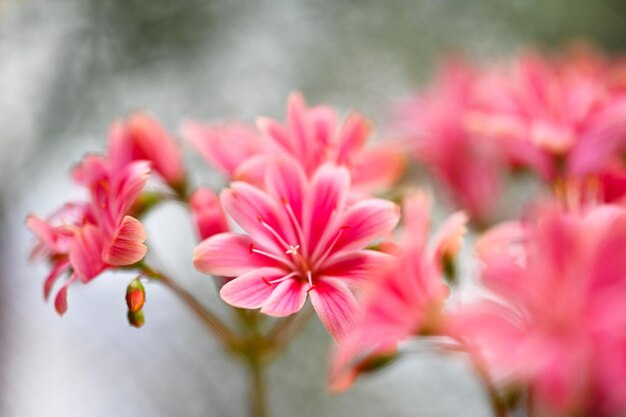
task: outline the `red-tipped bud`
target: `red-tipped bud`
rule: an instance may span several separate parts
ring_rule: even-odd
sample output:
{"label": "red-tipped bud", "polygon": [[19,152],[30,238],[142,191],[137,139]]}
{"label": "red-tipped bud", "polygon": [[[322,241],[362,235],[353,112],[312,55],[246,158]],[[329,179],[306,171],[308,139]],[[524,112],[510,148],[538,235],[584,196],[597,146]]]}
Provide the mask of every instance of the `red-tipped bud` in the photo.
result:
{"label": "red-tipped bud", "polygon": [[207,188],[199,188],[193,192],[190,201],[190,205],[194,223],[199,236],[202,240],[219,233],[225,232],[229,230],[228,223],[218,197],[215,193]]}
{"label": "red-tipped bud", "polygon": [[143,307],[145,302],[145,290],[142,284],[139,279],[135,279],[135,280],[131,282],[127,288],[126,297],[126,302],[130,313],[136,313],[140,311]]}
{"label": "red-tipped bud", "polygon": [[145,322],[145,318],[144,315],[143,310],[140,310],[136,312],[128,311],[128,312],[127,316],[129,324],[134,327],[139,328],[143,326]]}

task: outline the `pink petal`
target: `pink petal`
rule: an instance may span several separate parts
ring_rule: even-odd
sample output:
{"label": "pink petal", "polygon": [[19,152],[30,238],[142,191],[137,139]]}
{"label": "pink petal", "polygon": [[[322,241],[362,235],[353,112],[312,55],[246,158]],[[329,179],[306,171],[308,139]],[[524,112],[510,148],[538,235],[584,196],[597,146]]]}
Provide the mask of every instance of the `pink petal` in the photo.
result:
{"label": "pink petal", "polygon": [[77,231],[74,240],[71,244],[69,258],[74,270],[81,281],[86,282],[94,278],[104,269],[105,265],[102,259],[102,254],[104,245],[102,232],[95,226],[91,224],[87,224]]}
{"label": "pink petal", "polygon": [[182,131],[185,140],[208,162],[232,178],[234,177],[236,171],[247,159],[264,151],[264,141],[254,127],[245,123],[236,121],[210,125],[205,125],[194,122],[187,122],[183,124]]}
{"label": "pink petal", "polygon": [[337,115],[334,109],[328,106],[318,106],[311,108],[308,112],[308,117],[314,131],[314,137],[324,146],[330,146],[334,136],[337,123]]}
{"label": "pink petal", "polygon": [[298,279],[290,278],[278,284],[269,297],[263,305],[261,312],[268,315],[276,317],[282,317],[290,315],[301,310],[306,300],[308,284]]}
{"label": "pink petal", "polygon": [[393,261],[394,257],[385,253],[369,250],[363,250],[345,253],[342,253],[336,256],[329,258],[324,264],[323,269],[318,273],[325,276],[330,276],[349,280],[350,282],[361,283],[368,282],[378,277],[384,273]]}
{"label": "pink petal", "polygon": [[67,270],[70,265],[69,260],[63,260],[55,263],[52,270],[47,277],[44,284],[44,298],[48,301],[52,287],[60,275]]}
{"label": "pink petal", "polygon": [[268,299],[277,285],[269,282],[280,278],[285,275],[285,271],[278,268],[271,268],[267,267],[253,270],[234,279],[225,284],[220,291],[221,298],[227,303],[236,307],[252,309],[260,308]]}
{"label": "pink petal", "polygon": [[332,336],[336,339],[340,340],[354,325],[357,313],[357,302],[354,296],[344,284],[336,280],[324,279],[318,279],[313,289],[309,291],[311,302],[320,319]]}
{"label": "pink petal", "polygon": [[354,154],[362,147],[370,133],[371,129],[370,124],[365,117],[358,113],[351,113],[346,120],[339,134],[339,153],[337,162],[340,164],[344,164],[349,162]]}
{"label": "pink petal", "polygon": [[307,113],[307,108],[301,93],[295,92],[289,96],[287,107],[287,120],[289,128],[289,132],[294,141],[295,146],[292,150],[294,155],[299,158],[306,158],[307,156],[310,145],[309,139],[310,129],[306,115]]}
{"label": "pink petal", "polygon": [[378,189],[386,187],[394,183],[403,174],[406,164],[406,160],[405,153],[393,145],[385,143],[374,147],[365,149],[358,153],[355,157],[351,171],[353,176],[353,183],[358,186],[369,189]]}
{"label": "pink petal", "polygon": [[261,267],[279,265],[276,261],[258,254],[251,251],[252,240],[248,236],[234,233],[222,233],[213,236],[200,243],[195,249],[193,259],[194,266],[201,272],[218,276],[233,277],[244,274]]}
{"label": "pink petal", "polygon": [[240,163],[232,175],[233,180],[246,182],[257,187],[262,188],[265,186],[265,180],[267,168],[273,159],[273,155],[269,154],[257,154],[246,159],[241,163]]}
{"label": "pink petal", "polygon": [[264,192],[254,186],[241,182],[233,182],[230,188],[221,193],[222,204],[227,213],[249,234],[254,242],[266,248],[273,248],[273,252],[284,253],[286,246],[272,233],[270,229],[274,231],[287,243],[295,242],[295,235],[287,217],[283,214],[284,210]]}
{"label": "pink petal", "polygon": [[77,275],[72,275],[69,279],[64,282],[61,288],[55,297],[54,305],[56,310],[59,315],[64,315],[67,310],[67,291],[68,287],[75,279]]}
{"label": "pink petal", "polygon": [[267,136],[275,142],[281,148],[289,153],[293,153],[294,145],[292,139],[287,130],[278,122],[270,118],[261,117],[256,120],[256,124],[259,131]]}
{"label": "pink petal", "polygon": [[184,180],[185,172],[180,151],[178,145],[168,134],[158,121],[144,113],[136,113],[126,120],[125,126],[129,139],[135,147],[136,155],[136,159],[144,159],[150,161],[155,171],[171,185],[179,184]]}
{"label": "pink petal", "polygon": [[113,239],[104,254],[104,261],[112,265],[120,266],[133,264],[143,259],[147,251],[147,247],[143,244],[147,238],[144,228],[140,221],[130,216],[125,216]]}
{"label": "pink petal", "polygon": [[454,257],[460,251],[463,236],[467,231],[466,225],[469,219],[467,215],[463,212],[456,212],[449,217],[441,227],[436,235],[433,239],[434,247],[434,252],[437,258],[442,259],[445,257]]}
{"label": "pink petal", "polygon": [[402,219],[406,230],[402,244],[405,247],[411,246],[417,248],[425,248],[429,236],[430,220],[430,198],[426,193],[420,190],[416,190],[410,192],[404,199],[402,205]]}
{"label": "pink petal", "polygon": [[229,231],[229,226],[218,196],[211,190],[205,187],[198,187],[192,194],[189,201],[191,212],[196,230],[201,240],[203,240],[213,235]]}
{"label": "pink petal", "polygon": [[[299,164],[293,158],[284,157],[275,160],[268,168],[265,181],[268,193],[274,197],[277,201],[282,201],[284,205],[288,203],[300,224],[302,221],[302,208],[303,202],[307,189],[307,180],[306,175]],[[287,217],[287,212],[283,211]]]}
{"label": "pink petal", "polygon": [[150,170],[150,163],[146,161],[137,161],[129,164],[120,172],[115,173],[110,193],[111,207],[110,211],[114,219],[119,219],[126,214],[139,195],[142,191],[149,178]]}
{"label": "pink petal", "polygon": [[342,221],[342,225],[346,227],[335,246],[336,251],[340,250],[359,249],[370,243],[376,239],[382,237],[392,231],[399,221],[400,211],[397,205],[389,201],[380,199],[369,199],[355,204],[347,210]]}
{"label": "pink petal", "polygon": [[347,200],[350,183],[350,175],[346,168],[332,166],[334,165],[325,164],[316,171],[311,180],[311,186],[305,207],[304,220],[304,232],[308,237],[308,246],[312,254],[317,246],[318,252],[326,248],[323,245],[335,236],[327,236],[322,242],[322,237],[327,230],[333,214],[342,212]]}

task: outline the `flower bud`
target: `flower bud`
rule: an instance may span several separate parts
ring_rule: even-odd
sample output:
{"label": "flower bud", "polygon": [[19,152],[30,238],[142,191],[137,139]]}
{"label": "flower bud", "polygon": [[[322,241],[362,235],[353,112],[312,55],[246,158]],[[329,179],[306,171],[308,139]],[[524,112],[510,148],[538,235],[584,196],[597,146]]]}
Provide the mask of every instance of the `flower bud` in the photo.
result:
{"label": "flower bud", "polygon": [[193,219],[198,235],[202,240],[219,233],[225,232],[229,230],[228,224],[223,210],[218,197],[214,192],[207,188],[199,188],[193,192],[190,201],[190,205]]}
{"label": "flower bud", "polygon": [[126,302],[130,313],[137,313],[142,309],[145,302],[145,290],[140,280],[136,279],[131,282],[127,288],[126,295]]}
{"label": "flower bud", "polygon": [[145,319],[143,311],[144,310],[140,310],[136,312],[133,312],[129,310],[127,316],[130,325],[134,327],[139,328],[143,326],[145,322]]}

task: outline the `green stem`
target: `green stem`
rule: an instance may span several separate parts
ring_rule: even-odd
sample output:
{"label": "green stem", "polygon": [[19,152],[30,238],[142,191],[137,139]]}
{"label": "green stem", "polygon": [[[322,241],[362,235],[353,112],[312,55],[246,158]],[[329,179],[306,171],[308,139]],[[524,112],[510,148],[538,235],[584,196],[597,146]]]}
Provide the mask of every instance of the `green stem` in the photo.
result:
{"label": "green stem", "polygon": [[270,331],[266,337],[267,343],[269,347],[268,355],[268,359],[272,359],[281,353],[289,344],[309,320],[312,316],[314,311],[309,304],[300,312],[284,319],[280,322]]}
{"label": "green stem", "polygon": [[161,283],[171,290],[182,300],[205,326],[209,330],[216,335],[224,347],[232,349],[238,345],[238,336],[229,328],[216,316],[199,302],[195,297],[167,275],[162,272],[155,270],[143,263],[140,268],[148,278],[152,279]]}
{"label": "green stem", "polygon": [[250,376],[250,417],[270,417],[267,395],[267,386],[265,376],[264,367],[261,362],[255,358],[250,358],[249,362]]}

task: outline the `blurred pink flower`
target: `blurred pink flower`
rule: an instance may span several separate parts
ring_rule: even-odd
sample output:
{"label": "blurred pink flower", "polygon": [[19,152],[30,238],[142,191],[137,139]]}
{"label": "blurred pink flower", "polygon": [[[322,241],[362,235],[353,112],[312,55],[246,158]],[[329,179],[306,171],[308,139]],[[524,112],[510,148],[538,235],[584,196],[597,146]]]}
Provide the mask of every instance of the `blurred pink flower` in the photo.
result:
{"label": "blurred pink flower", "polygon": [[400,251],[398,258],[391,264],[381,280],[375,281],[367,296],[363,305],[360,318],[355,326],[340,343],[333,354],[330,373],[330,385],[333,390],[346,390],[362,370],[366,369],[379,359],[394,353],[399,342],[421,333],[437,334],[440,318],[440,311],[448,294],[448,289],[443,280],[442,265],[456,255],[460,249],[461,239],[465,231],[466,216],[460,212],[449,217],[434,240],[432,248],[427,248],[430,218],[429,209],[429,201],[423,193],[415,193],[406,199],[403,208],[403,216],[405,224],[405,235],[399,247]]}
{"label": "blurred pink flower", "polygon": [[183,124],[182,133],[185,139],[207,162],[227,176],[229,180],[239,180],[254,183],[262,182],[263,174],[257,172],[263,170],[265,163],[264,153],[268,152],[271,146],[252,125],[236,121],[211,124],[205,124],[189,121]]}
{"label": "blurred pink flower", "polygon": [[620,158],[626,147],[626,96],[623,87],[616,78],[618,71],[623,71],[623,66],[588,50],[578,49],[562,56],[554,57],[536,54],[524,54],[506,67],[484,72],[477,89],[475,111],[472,115],[474,129],[500,142],[512,162],[531,167],[550,181],[557,176],[573,176],[578,178],[591,173],[596,173],[608,163]]}
{"label": "blurred pink flower", "polygon": [[495,297],[463,306],[452,316],[449,326],[451,333],[464,342],[497,382],[504,385],[521,383],[529,386],[533,410],[548,415],[583,415],[616,416],[626,412],[624,389],[626,382],[626,303],[626,211],[616,206],[606,205],[569,214],[551,207],[541,209],[531,223],[504,223],[483,236],[476,248],[483,265],[482,280]]}
{"label": "blurred pink flower", "polygon": [[389,255],[364,248],[374,240],[390,232],[397,223],[399,215],[397,207],[392,202],[376,199],[365,199],[348,206],[347,201],[350,188],[350,176],[348,170],[325,163],[308,178],[299,163],[292,159],[283,157],[268,164],[263,190],[243,182],[235,182],[221,194],[222,206],[247,234],[225,233],[212,236],[197,247],[194,254],[194,263],[197,269],[208,274],[235,278],[223,286],[220,292],[222,299],[233,306],[252,309],[261,308],[261,312],[273,316],[286,316],[301,310],[308,294],[315,310],[332,336],[339,338],[353,323],[356,300],[350,288],[370,279],[377,272]]}
{"label": "blurred pink flower", "polygon": [[328,162],[348,168],[351,174],[353,187],[366,191],[382,189],[392,184],[404,171],[404,157],[399,148],[388,143],[366,147],[366,142],[371,130],[371,125],[361,114],[354,112],[348,115],[343,124],[339,124],[337,113],[332,107],[324,105],[309,108],[300,93],[292,93],[288,100],[285,124],[266,117],[257,118],[257,130],[243,123],[237,122],[207,126],[196,123],[186,123],[183,127],[183,134],[194,148],[210,163],[234,179],[262,185],[266,166],[276,154],[292,157],[300,162],[307,176],[311,176],[319,167]]}
{"label": "blurred pink flower", "polygon": [[476,86],[479,72],[463,63],[457,61],[446,64],[434,85],[424,92],[411,99],[399,104],[396,109],[396,117],[393,129],[403,138],[411,153],[420,162],[426,164],[451,194],[457,205],[466,210],[475,221],[486,222],[493,216],[494,208],[499,198],[506,171],[498,144],[494,141],[488,140],[472,131],[469,116],[474,106]]}
{"label": "blurred pink flower", "polygon": [[190,207],[194,223],[199,236],[201,240],[205,239],[216,234],[229,231],[229,226],[218,196],[208,188],[200,187],[193,192],[190,198]]}
{"label": "blurred pink flower", "polygon": [[149,161],[153,170],[168,184],[177,191],[183,191],[185,184],[185,170],[180,150],[176,142],[171,138],[160,124],[155,119],[144,113],[136,113],[122,122],[115,123],[112,127],[110,133],[110,148],[111,158],[115,159],[120,166],[124,166],[135,160],[142,160]]}
{"label": "blurred pink flower", "polygon": [[146,253],[144,228],[140,222],[127,214],[147,181],[149,172],[149,163],[145,161],[126,162],[115,151],[115,143],[112,138],[108,155],[89,155],[73,171],[74,181],[87,188],[90,194],[90,201],[83,203],[68,203],[46,221],[32,215],[28,216],[27,225],[39,240],[33,252],[34,255],[42,255],[52,262],[52,270],[44,284],[44,294],[47,299],[54,283],[64,273],[69,272],[71,276],[65,281],[55,297],[55,308],[59,314],[64,314],[67,308],[67,289],[70,283],[77,279],[86,284],[107,268],[132,264],[142,259]]}

